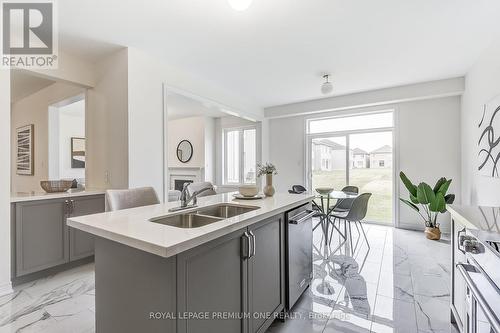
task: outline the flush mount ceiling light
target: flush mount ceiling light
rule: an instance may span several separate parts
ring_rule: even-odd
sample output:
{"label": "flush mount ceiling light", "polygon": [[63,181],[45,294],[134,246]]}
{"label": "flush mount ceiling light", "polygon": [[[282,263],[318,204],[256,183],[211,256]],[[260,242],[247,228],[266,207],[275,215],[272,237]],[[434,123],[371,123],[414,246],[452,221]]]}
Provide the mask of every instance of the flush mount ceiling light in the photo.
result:
{"label": "flush mount ceiling light", "polygon": [[329,74],[322,75],[325,80],[325,81],[321,86],[321,90],[322,94],[327,95],[325,94],[330,94],[333,90],[333,86],[331,82],[329,82]]}
{"label": "flush mount ceiling light", "polygon": [[228,0],[229,5],[235,10],[238,11],[243,11],[249,8],[253,0]]}

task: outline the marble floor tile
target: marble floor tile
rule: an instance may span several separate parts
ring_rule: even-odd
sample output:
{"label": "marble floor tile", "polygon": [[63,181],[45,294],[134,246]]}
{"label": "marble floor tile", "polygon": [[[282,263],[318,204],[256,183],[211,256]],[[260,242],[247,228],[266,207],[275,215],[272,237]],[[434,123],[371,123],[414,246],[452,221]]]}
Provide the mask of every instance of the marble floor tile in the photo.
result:
{"label": "marble floor tile", "polygon": [[[353,242],[356,247],[353,252],[351,246],[335,233],[331,245],[325,245],[322,231],[318,228],[313,234],[313,282],[296,304],[286,322],[275,321],[267,332],[356,333],[368,332],[385,333],[407,332],[434,333],[455,332],[449,321],[450,244],[445,239],[441,242],[428,241],[421,232],[396,229],[384,226],[364,224],[370,244],[369,248],[353,225]],[[0,297],[0,333],[27,332],[58,333],[62,332],[95,333],[95,298],[94,265],[88,264],[42,279],[15,287],[13,294]]]}
{"label": "marble floor tile", "polygon": [[382,296],[396,299],[401,300],[413,302],[414,291],[413,290],[412,280],[410,276],[393,273],[386,272],[382,272],[379,281],[378,287],[377,294]]}
{"label": "marble floor tile", "polygon": [[441,276],[428,275],[416,274],[412,274],[413,289],[415,294],[425,296],[440,298],[447,298],[450,296],[449,285],[448,287],[449,281]]}
{"label": "marble floor tile", "polygon": [[432,297],[417,295],[415,295],[415,305],[418,329],[422,332],[434,333],[439,332],[449,332],[453,329],[450,323],[450,319],[449,300]]}
{"label": "marble floor tile", "polygon": [[374,312],[372,318],[371,332],[380,333],[417,333],[417,326],[414,302],[413,301],[409,302],[390,298],[378,295],[376,301]]}

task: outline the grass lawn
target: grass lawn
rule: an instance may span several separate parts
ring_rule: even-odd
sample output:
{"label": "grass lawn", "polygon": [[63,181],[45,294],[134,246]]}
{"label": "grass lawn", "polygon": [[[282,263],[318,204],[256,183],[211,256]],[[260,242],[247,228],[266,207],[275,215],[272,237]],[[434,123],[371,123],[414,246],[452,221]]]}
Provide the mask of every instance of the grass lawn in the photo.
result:
{"label": "grass lawn", "polygon": [[[392,169],[350,169],[350,185],[358,186],[361,193],[369,192],[373,194],[370,200],[366,220],[384,223],[392,224],[392,192],[393,188],[392,177]],[[345,185],[345,171],[341,170],[335,170],[333,171],[314,171],[312,179],[313,189],[317,187],[334,187],[335,190],[341,190]]]}

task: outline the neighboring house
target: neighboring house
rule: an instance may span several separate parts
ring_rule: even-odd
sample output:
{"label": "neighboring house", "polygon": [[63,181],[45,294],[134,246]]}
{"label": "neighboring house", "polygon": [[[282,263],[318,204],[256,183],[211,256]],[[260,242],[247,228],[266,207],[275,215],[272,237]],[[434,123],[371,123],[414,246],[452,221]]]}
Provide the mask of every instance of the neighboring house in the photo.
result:
{"label": "neighboring house", "polygon": [[352,168],[369,168],[370,166],[370,154],[367,152],[359,148],[355,148],[352,150],[351,167]]}
{"label": "neighboring house", "polygon": [[[313,140],[312,145],[312,164],[313,171],[324,171],[341,170],[345,170],[346,162],[346,146],[339,144],[327,139],[323,139],[319,140]],[[351,156],[352,158],[352,151]]]}
{"label": "neighboring house", "polygon": [[388,145],[385,145],[371,152],[370,153],[370,168],[391,168],[392,166],[392,158],[393,154],[392,147]]}

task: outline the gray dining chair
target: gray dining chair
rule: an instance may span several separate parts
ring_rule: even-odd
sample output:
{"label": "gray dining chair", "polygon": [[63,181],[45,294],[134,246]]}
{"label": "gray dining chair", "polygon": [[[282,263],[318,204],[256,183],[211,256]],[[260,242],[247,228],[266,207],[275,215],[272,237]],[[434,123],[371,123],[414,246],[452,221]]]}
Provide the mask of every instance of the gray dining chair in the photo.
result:
{"label": "gray dining chair", "polygon": [[[354,198],[346,198],[348,199],[344,199],[338,200],[333,210],[333,212],[344,212],[348,211],[351,207],[354,200]],[[349,193],[353,193],[358,194],[359,192],[359,188],[355,186],[345,186],[342,190],[342,192]]]}
{"label": "gray dining chair", "polygon": [[157,195],[155,191],[152,187],[143,187],[139,188],[120,190],[107,190],[105,195],[106,199],[106,211],[113,211],[136,207],[152,205],[161,203],[160,202]]}
{"label": "gray dining chair", "polygon": [[[351,221],[357,226],[356,224],[359,224],[368,247],[370,247],[366,234],[361,222],[366,216],[368,207],[368,202],[372,194],[370,193],[363,193],[354,199],[351,206],[349,210],[345,212],[335,212],[331,214],[333,218],[346,221],[346,229],[345,231],[349,233],[350,243],[352,247],[352,242]],[[331,237],[330,240],[331,243]]]}

